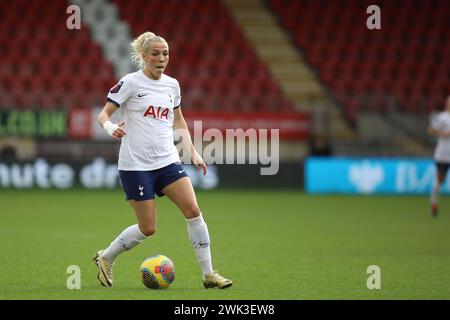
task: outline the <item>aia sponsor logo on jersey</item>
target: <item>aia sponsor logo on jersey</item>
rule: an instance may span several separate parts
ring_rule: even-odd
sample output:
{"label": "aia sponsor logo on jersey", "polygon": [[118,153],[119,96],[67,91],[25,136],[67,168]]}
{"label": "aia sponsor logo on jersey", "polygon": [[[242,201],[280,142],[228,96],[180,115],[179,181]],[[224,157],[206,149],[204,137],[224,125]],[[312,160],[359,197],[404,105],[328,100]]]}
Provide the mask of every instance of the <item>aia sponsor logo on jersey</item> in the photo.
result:
{"label": "aia sponsor logo on jersey", "polygon": [[119,92],[120,89],[123,84],[123,81],[120,81],[120,82],[115,85],[115,86],[110,89],[110,93],[115,93]]}
{"label": "aia sponsor logo on jersey", "polygon": [[150,105],[144,114],[144,118],[145,117],[149,116],[155,119],[162,120],[168,120],[169,109],[164,107],[157,107]]}

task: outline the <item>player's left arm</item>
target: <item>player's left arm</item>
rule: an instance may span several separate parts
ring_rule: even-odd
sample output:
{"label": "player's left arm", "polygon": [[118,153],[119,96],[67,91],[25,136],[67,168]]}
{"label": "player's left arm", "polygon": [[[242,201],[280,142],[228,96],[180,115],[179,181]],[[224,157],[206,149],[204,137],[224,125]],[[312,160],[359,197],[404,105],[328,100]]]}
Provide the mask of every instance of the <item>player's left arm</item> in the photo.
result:
{"label": "player's left arm", "polygon": [[206,165],[202,157],[198,153],[195,149],[189,132],[188,127],[181,110],[181,107],[177,107],[174,111],[174,116],[173,129],[178,131],[181,135],[181,142],[185,149],[189,150],[191,157],[192,162],[197,168],[202,169],[203,175],[206,175],[207,169]]}

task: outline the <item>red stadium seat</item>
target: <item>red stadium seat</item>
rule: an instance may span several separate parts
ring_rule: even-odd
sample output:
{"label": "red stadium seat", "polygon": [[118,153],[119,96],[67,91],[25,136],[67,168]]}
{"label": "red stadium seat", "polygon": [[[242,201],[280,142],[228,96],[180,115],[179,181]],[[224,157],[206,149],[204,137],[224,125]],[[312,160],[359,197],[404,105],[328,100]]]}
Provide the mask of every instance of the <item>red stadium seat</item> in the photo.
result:
{"label": "red stadium seat", "polygon": [[[2,88],[9,88],[3,92],[1,102],[23,108],[42,107],[47,108],[65,108],[69,100],[78,100],[80,92],[88,96],[105,95],[105,79],[109,77],[112,84],[117,80],[113,74],[111,65],[106,62],[100,49],[92,40],[87,26],[83,25],[81,30],[69,30],[65,28],[55,28],[56,25],[65,26],[67,17],[65,13],[68,5],[67,1],[58,1],[51,5],[43,0],[34,0],[28,1],[19,0],[8,2],[0,2],[0,55],[1,62],[0,71]],[[91,80],[86,82],[84,76],[80,78],[79,74],[90,75]],[[28,48],[22,51],[18,54],[17,48]],[[91,90],[98,91],[93,93],[85,90]]]}
{"label": "red stadium seat", "polygon": [[[377,97],[392,94],[399,107],[403,108],[406,112],[425,112],[433,108],[434,102],[429,102],[427,96],[433,101],[436,96],[446,96],[450,90],[450,71],[448,63],[450,54],[448,17],[450,16],[450,2],[444,0],[424,1],[411,1],[403,0],[395,1],[383,0],[379,1],[383,11],[381,30],[371,31],[358,26],[365,24],[368,1],[349,0],[337,2],[301,0],[294,1],[276,0],[269,0],[267,4],[278,17],[282,25],[292,34],[292,38],[305,54],[306,60],[318,71],[320,80],[336,97],[343,93],[348,93],[353,98],[338,98],[347,112],[348,117],[354,117],[360,106],[372,109],[386,109],[386,101]],[[357,96],[371,96],[375,98],[360,100]]]}
{"label": "red stadium seat", "polygon": [[[183,103],[193,103],[198,108],[202,109],[212,105],[211,109],[242,111],[254,108],[253,97],[266,95],[278,97],[281,93],[275,81],[267,71],[267,67],[262,63],[240,29],[231,16],[226,7],[217,0],[205,1],[198,0],[186,1],[152,1],[152,12],[145,12],[145,20],[141,8],[146,5],[144,0],[128,1],[114,0],[120,9],[120,16],[130,24],[134,36],[149,30],[162,35],[169,41],[173,55],[170,60],[178,59],[175,66],[170,63],[168,69],[180,82],[183,99]],[[257,85],[251,87],[251,92],[244,90],[245,84],[253,80]],[[184,12],[177,16],[176,23],[173,23],[172,12]],[[149,25],[147,21],[152,20],[153,16],[158,20],[158,24]]]}
{"label": "red stadium seat", "polygon": [[[151,4],[152,10],[141,10],[149,6],[147,0],[113,0],[119,10],[120,18],[129,24],[133,37],[148,29],[164,36],[171,45],[172,54],[168,72],[180,81],[183,101],[194,104],[196,108],[216,110],[223,108],[236,111],[289,109],[292,105],[283,94],[275,80],[268,71],[267,67],[260,59],[227,8],[218,0],[205,1],[153,0]],[[82,30],[69,30],[64,27],[58,29],[54,26],[65,26],[67,17],[65,13],[69,2],[60,0],[49,6],[45,0],[0,1],[0,70],[2,94],[1,103],[26,108],[40,107],[49,108],[90,107],[97,104],[103,105],[106,93],[117,81],[112,65],[107,61],[101,48],[93,40],[88,25],[82,25]],[[19,55],[16,48],[28,48]],[[174,24],[174,12],[183,13],[177,15]]]}

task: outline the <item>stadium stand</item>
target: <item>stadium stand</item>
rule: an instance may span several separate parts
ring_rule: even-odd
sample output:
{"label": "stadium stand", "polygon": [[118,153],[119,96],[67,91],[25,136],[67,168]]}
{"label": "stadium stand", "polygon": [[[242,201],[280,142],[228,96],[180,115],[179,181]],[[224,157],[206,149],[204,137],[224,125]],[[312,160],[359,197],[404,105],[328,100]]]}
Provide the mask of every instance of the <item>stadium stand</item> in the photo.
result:
{"label": "stadium stand", "polygon": [[293,107],[291,102],[283,96],[278,85],[272,78],[266,66],[262,63],[236,23],[232,19],[230,14],[220,1],[215,0],[209,1],[192,0],[183,2],[174,0],[165,1],[159,0],[152,1],[150,10],[141,10],[149,5],[145,0],[130,1],[122,0],[114,0],[120,9],[121,16],[131,27],[134,36],[150,30],[165,37],[171,46],[171,59],[166,73],[178,79],[182,89],[183,105],[195,110],[215,110],[235,112],[256,111],[291,111]]}
{"label": "stadium stand", "polygon": [[0,1],[0,59],[2,63],[0,70],[1,85],[0,104],[2,108],[31,108],[35,107],[48,108],[88,108],[94,105],[104,103],[104,92],[109,89],[115,81],[112,67],[103,57],[101,50],[92,40],[88,30],[84,26],[79,30],[67,30],[66,25],[68,3],[64,1],[58,1],[50,4],[42,0],[24,1]]}
{"label": "stadium stand", "polygon": [[396,1],[386,0],[376,1],[381,9],[381,30],[370,30],[365,26],[369,14],[365,12],[372,1],[347,0],[337,1],[313,0],[268,0],[267,5],[278,17],[281,24],[288,32],[307,60],[316,70],[321,81],[329,90],[338,103],[344,108],[347,118],[354,121],[358,110],[385,111],[394,106],[404,112],[421,114],[442,108],[445,98],[450,91],[450,42],[450,2],[442,0],[418,1],[420,0]]}
{"label": "stadium stand", "polygon": [[[43,0],[0,1],[0,59],[2,63],[0,70],[0,105],[4,108],[89,108],[95,105],[103,105],[105,94],[120,77],[110,55],[129,62],[128,52],[122,48],[127,48],[128,44],[124,29],[110,28],[109,24],[117,22],[116,16],[130,26],[132,37],[149,30],[165,37],[171,46],[171,60],[167,72],[179,80],[182,88],[183,104],[195,110],[216,110],[236,112],[255,111],[293,111],[293,105],[282,93],[277,83],[272,77],[224,6],[218,0],[206,1],[195,0],[186,2],[173,0],[166,1],[154,0],[149,10],[142,10],[149,5],[144,0],[130,1],[114,0],[109,3],[117,5],[98,12],[87,9],[85,19],[98,19],[100,27],[94,30],[83,23],[81,30],[67,30],[66,25],[68,1],[60,1],[50,4]],[[106,37],[111,51],[120,44],[121,54],[111,53],[98,43],[98,37]]]}

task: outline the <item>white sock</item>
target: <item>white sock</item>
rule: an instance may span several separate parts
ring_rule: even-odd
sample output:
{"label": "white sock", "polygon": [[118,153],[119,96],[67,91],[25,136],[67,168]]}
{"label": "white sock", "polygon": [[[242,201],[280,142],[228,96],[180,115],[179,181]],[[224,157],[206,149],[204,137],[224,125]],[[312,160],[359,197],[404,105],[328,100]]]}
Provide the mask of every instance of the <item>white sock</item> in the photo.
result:
{"label": "white sock", "polygon": [[206,224],[201,214],[200,216],[195,218],[190,219],[186,219],[188,224],[188,234],[191,241],[198,261],[200,265],[202,271],[204,275],[210,275],[213,271],[212,266],[212,262],[210,250],[210,239],[208,229]]}
{"label": "white sock", "polygon": [[439,198],[440,186],[439,182],[436,179],[433,184],[430,200],[430,201],[432,205],[437,205],[438,203]]}
{"label": "white sock", "polygon": [[143,241],[146,237],[139,229],[137,224],[127,227],[115,240],[114,239],[111,243],[102,253],[102,257],[111,262],[115,260],[118,255],[127,250],[127,251],[131,249]]}

